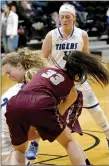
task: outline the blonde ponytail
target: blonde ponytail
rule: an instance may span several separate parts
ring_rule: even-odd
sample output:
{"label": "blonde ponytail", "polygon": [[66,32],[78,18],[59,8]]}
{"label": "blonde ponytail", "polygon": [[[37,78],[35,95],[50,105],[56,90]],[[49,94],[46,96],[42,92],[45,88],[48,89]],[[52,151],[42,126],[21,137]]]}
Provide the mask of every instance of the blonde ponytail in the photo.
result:
{"label": "blonde ponytail", "polygon": [[25,72],[25,82],[27,82],[31,81],[32,77],[41,69],[36,68],[32,68],[28,70]]}

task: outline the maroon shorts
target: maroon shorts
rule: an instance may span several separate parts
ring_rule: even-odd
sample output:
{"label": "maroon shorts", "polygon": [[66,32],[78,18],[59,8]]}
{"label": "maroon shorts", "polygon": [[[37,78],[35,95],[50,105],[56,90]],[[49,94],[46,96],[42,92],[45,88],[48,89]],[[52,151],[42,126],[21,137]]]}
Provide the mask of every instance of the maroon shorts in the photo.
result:
{"label": "maroon shorts", "polygon": [[64,114],[63,116],[66,122],[68,127],[70,128],[72,132],[76,132],[82,135],[82,131],[80,125],[78,121],[78,117],[79,117],[82,111],[83,103],[83,97],[82,92],[78,91],[76,92],[78,92],[78,96],[76,101],[72,104]]}
{"label": "maroon shorts", "polygon": [[11,139],[11,141],[13,145],[19,145],[27,141],[28,139],[28,133],[30,126],[32,126],[36,127],[36,128],[39,133],[39,134],[43,140],[48,140],[51,142],[53,141],[62,133],[66,126],[65,120],[64,119],[60,114],[56,105],[57,104],[55,98],[51,96],[40,92],[41,93],[33,92],[25,92],[21,91],[15,96],[10,99],[7,105],[7,111],[5,115],[6,117],[7,125],[8,123]]}

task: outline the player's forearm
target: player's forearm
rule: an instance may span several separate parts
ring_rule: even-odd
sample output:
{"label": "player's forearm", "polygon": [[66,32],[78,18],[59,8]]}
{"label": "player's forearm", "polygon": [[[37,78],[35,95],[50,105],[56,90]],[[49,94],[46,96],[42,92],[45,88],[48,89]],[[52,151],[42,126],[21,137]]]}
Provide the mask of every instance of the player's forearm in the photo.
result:
{"label": "player's forearm", "polygon": [[73,87],[70,92],[68,96],[65,100],[61,101],[61,102],[58,108],[59,108],[59,112],[63,115],[66,110],[76,101],[77,97],[77,89],[76,91],[75,87]]}

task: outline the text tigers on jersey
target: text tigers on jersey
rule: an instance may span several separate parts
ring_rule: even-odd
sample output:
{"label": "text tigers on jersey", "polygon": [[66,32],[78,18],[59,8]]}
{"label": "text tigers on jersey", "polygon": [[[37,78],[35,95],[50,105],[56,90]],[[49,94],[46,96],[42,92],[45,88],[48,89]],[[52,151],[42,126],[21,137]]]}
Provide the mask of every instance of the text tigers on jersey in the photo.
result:
{"label": "text tigers on jersey", "polygon": [[56,50],[67,50],[72,49],[70,50],[74,49],[77,49],[78,43],[63,43],[61,44],[56,44]]}

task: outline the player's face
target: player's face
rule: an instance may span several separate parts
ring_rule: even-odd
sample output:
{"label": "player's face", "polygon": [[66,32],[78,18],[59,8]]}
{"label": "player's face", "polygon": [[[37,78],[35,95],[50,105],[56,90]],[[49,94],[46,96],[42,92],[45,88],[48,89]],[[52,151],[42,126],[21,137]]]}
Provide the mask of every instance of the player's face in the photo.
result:
{"label": "player's face", "polygon": [[25,81],[24,80],[25,70],[21,64],[19,64],[15,67],[10,64],[6,63],[8,64],[5,64],[2,68],[3,73],[5,73],[8,77],[10,79],[13,81],[21,83]]}
{"label": "player's face", "polygon": [[62,27],[67,28],[72,27],[74,25],[75,21],[75,17],[73,16],[74,15],[69,12],[61,12],[59,16],[60,22]]}

